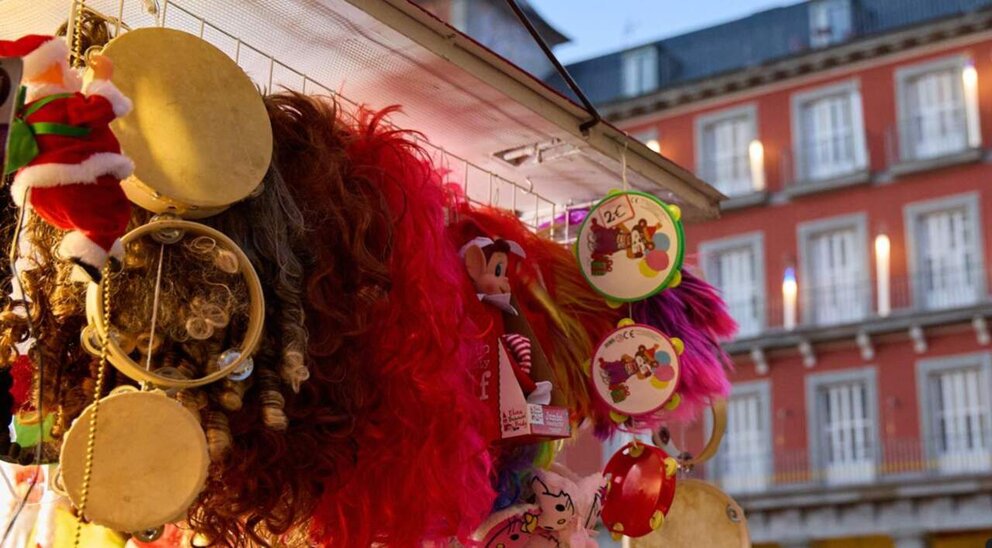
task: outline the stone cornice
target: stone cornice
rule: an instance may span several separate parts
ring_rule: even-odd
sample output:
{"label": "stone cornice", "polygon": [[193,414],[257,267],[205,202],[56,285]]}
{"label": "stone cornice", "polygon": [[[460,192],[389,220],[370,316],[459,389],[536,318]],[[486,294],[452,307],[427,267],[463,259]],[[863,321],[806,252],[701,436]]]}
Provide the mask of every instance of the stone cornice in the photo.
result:
{"label": "stone cornice", "polygon": [[992,28],[992,9],[879,35],[868,37],[826,49],[810,51],[764,64],[664,89],[652,94],[601,105],[598,108],[603,117],[612,122],[619,122],[671,108],[690,104],[719,96],[836,68],[845,65],[952,39]]}

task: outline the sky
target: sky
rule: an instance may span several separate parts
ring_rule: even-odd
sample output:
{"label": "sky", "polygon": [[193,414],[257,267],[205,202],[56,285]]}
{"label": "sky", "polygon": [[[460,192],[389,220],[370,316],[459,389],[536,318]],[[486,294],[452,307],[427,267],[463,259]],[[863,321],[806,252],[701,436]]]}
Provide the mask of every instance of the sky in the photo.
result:
{"label": "sky", "polygon": [[528,0],[546,20],[571,39],[571,43],[555,47],[556,55],[566,64],[629,47],[736,19],[770,8],[796,3],[796,0]]}

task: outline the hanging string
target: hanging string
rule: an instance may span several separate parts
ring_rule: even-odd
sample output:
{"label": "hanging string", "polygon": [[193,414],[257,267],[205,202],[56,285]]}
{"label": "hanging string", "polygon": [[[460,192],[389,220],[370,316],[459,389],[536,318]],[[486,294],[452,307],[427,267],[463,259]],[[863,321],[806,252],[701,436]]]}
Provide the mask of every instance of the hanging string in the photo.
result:
{"label": "hanging string", "polygon": [[621,166],[622,188],[625,191],[629,190],[629,185],[627,177],[627,160],[626,156],[628,144],[629,135],[628,138],[624,139],[623,148],[621,152]]}
{"label": "hanging string", "polygon": [[163,268],[165,243],[160,244],[160,250],[157,268],[157,272],[152,305],[153,307],[151,319],[149,345],[145,363],[146,371],[150,371],[152,356],[154,352],[152,351],[155,346],[155,341],[157,322],[158,311],[160,302],[160,294]]}

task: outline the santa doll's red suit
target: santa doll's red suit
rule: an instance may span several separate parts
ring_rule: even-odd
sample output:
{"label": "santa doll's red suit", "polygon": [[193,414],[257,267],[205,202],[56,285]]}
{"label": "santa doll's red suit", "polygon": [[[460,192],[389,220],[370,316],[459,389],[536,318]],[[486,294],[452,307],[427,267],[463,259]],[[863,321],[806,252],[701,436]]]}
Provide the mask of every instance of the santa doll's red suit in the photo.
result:
{"label": "santa doll's red suit", "polygon": [[[55,227],[69,231],[60,243],[59,253],[62,258],[76,262],[96,280],[109,256],[119,257],[124,253],[119,239],[126,231],[132,208],[119,183],[133,172],[133,163],[122,152],[118,141],[109,127],[110,122],[130,111],[133,104],[109,81],[112,68],[109,59],[99,56],[90,61],[93,77],[82,87],[79,77],[68,65],[68,47],[62,39],[48,36],[26,36],[14,42],[0,42],[0,55],[24,57],[24,80],[27,93],[26,103],[19,114],[32,130],[38,153],[16,171],[11,189],[14,201],[21,207],[27,195],[30,207],[42,218]],[[56,132],[53,127],[70,128]]]}

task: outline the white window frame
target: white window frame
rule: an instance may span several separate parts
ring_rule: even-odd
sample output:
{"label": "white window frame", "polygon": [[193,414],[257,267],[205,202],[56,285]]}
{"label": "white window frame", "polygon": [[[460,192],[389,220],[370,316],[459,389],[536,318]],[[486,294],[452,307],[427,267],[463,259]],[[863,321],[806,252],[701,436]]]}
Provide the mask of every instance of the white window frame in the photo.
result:
{"label": "white window frame", "polygon": [[[749,149],[750,143],[759,138],[757,124],[757,106],[753,104],[747,104],[696,117],[694,124],[694,129],[696,157],[696,172],[715,187],[729,197],[745,195],[756,191]],[[741,154],[746,160],[748,168],[745,175],[746,186],[742,184],[744,180],[738,181],[720,181],[715,179],[714,171],[715,159],[706,157],[705,132],[716,124],[745,117],[751,129],[751,137]]]}
{"label": "white window frame", "polygon": [[469,0],[451,0],[450,5],[450,10],[449,23],[455,28],[462,32],[467,34],[467,30],[469,15]]}
{"label": "white window frame", "polygon": [[970,192],[937,199],[910,203],[904,207],[904,222],[907,244],[907,254],[910,282],[915,307],[923,309],[940,309],[940,306],[930,306],[921,277],[924,272],[920,264],[921,252],[917,236],[920,218],[925,215],[964,207],[968,212],[971,222],[971,229],[975,239],[974,244],[976,248],[973,252],[977,262],[975,275],[977,282],[974,288],[975,294],[973,299],[951,307],[968,305],[976,303],[987,297],[987,291],[984,262],[984,249],[983,226],[981,220],[980,197],[978,192]]}
{"label": "white window frame", "polygon": [[657,127],[652,127],[638,132],[632,133],[630,136],[648,146],[652,150],[660,153],[660,137]]}
{"label": "white window frame", "polygon": [[[867,239],[867,214],[863,212],[821,219],[800,223],[797,228],[797,235],[799,247],[800,278],[798,282],[800,292],[802,315],[805,324],[832,325],[852,322],[867,318],[871,310],[872,296]],[[819,233],[854,228],[857,247],[854,255],[860,258],[860,269],[862,273],[861,287],[856,287],[854,291],[863,291],[865,294],[855,298],[855,302],[861,303],[861,308],[853,319],[836,322],[817,322],[816,299],[816,292],[824,289],[812,285],[814,280],[810,241]]]}
{"label": "white window frame", "polygon": [[745,247],[751,247],[755,259],[756,305],[755,331],[739,333],[740,338],[757,335],[764,331],[767,326],[767,313],[766,306],[761,305],[766,302],[766,287],[764,251],[764,236],[762,231],[756,231],[729,238],[702,242],[699,246],[699,253],[705,278],[712,283],[716,283],[713,263],[722,253]]}
{"label": "white window frame", "polygon": [[[856,79],[793,94],[791,98],[791,124],[793,151],[792,155],[796,180],[800,183],[807,183],[815,181],[829,181],[858,173],[867,169],[869,162],[860,89],[860,80]],[[807,105],[822,99],[846,95],[850,102],[853,161],[850,169],[840,170],[821,177],[809,173],[809,166],[806,165],[804,137],[808,136],[808,130],[803,127],[804,111]]]}
{"label": "white window frame", "polygon": [[[768,379],[733,384],[728,406],[737,397],[757,397],[761,416],[760,421],[764,439],[760,440],[762,453],[747,461],[752,465],[751,470],[742,470],[743,474],[735,476],[728,473],[730,466],[728,460],[731,456],[728,450],[721,450],[709,468],[710,475],[718,480],[722,488],[732,494],[765,492],[773,483],[772,478],[774,473],[773,436],[771,414],[773,409],[771,399],[771,385]],[[705,428],[708,434],[712,431],[712,418],[707,414]],[[722,447],[729,447],[726,436]]]}
{"label": "white window frame", "polygon": [[[877,463],[882,462],[883,450],[879,435],[878,416],[877,372],[873,366],[835,372],[812,374],[806,376],[807,433],[811,469],[824,473],[822,477],[825,483],[834,485],[872,482],[876,473]],[[828,389],[835,384],[863,383],[865,387],[866,399],[863,403],[867,408],[866,416],[870,424],[869,431],[871,438],[869,447],[871,452],[869,459],[854,466],[828,467],[826,449],[823,438],[827,419],[821,411],[819,396],[822,390]]]}
{"label": "white window frame", "polygon": [[[656,90],[659,83],[659,53],[656,45],[650,45],[624,52],[621,56],[621,88],[625,97],[634,97],[646,94]],[[637,81],[631,81],[628,77],[630,63],[636,63]],[[642,72],[643,63],[647,64],[647,72]]]}
{"label": "white window frame", "polygon": [[[992,353],[981,352],[926,359],[917,361],[916,369],[922,439],[927,462],[935,463],[939,472],[947,474],[970,473],[988,473],[992,468],[992,446],[990,441],[991,431],[983,432],[985,446],[984,451],[978,451],[972,454],[942,454],[936,439],[938,430],[938,403],[932,391],[934,377],[947,372],[975,367],[978,371],[981,386],[974,387],[974,395],[984,394],[987,399],[992,397]],[[986,425],[992,426],[992,405],[987,405],[985,412]]]}
{"label": "white window frame", "polygon": [[[956,55],[935,60],[898,68],[894,75],[896,90],[900,158],[905,161],[926,160],[959,153],[981,146],[980,116],[978,106],[970,101],[965,89],[962,77],[963,70],[971,63],[971,59],[964,55]],[[913,114],[910,110],[909,89],[910,81],[926,74],[953,69],[957,74],[956,84],[960,86],[961,108],[965,116],[965,132],[962,148],[954,150],[949,150],[940,154],[928,154],[922,155],[913,150],[910,136],[911,128],[907,124]]]}
{"label": "white window frame", "polygon": [[[850,0],[813,0],[809,5],[810,47],[815,48],[821,48],[840,43],[849,39],[854,30],[853,25],[854,8]],[[842,28],[840,32],[845,33],[841,36],[836,36],[838,31],[830,27],[830,33],[826,35],[818,34],[816,24],[819,15],[826,14],[828,21],[833,22],[830,11],[835,11],[841,9],[846,9],[847,15],[846,28]]]}

